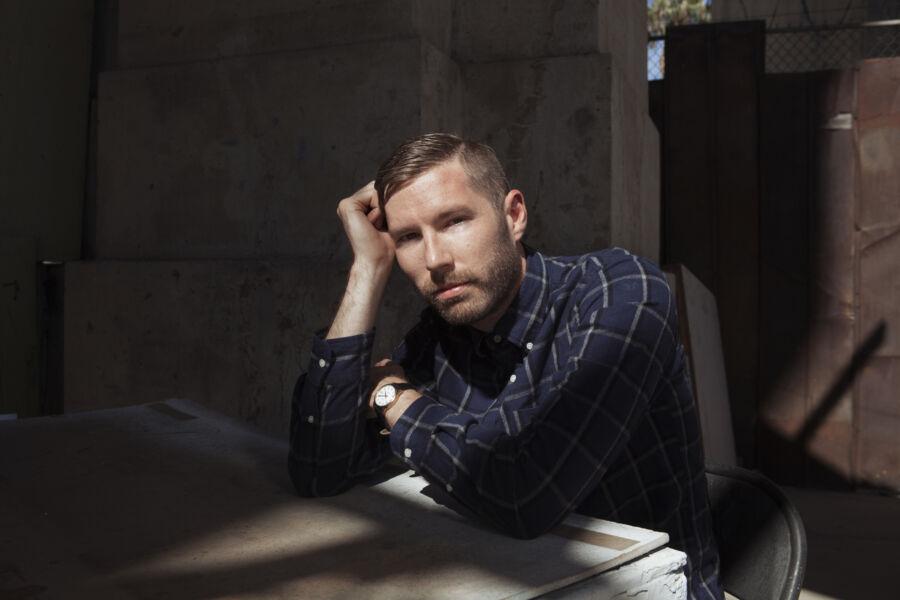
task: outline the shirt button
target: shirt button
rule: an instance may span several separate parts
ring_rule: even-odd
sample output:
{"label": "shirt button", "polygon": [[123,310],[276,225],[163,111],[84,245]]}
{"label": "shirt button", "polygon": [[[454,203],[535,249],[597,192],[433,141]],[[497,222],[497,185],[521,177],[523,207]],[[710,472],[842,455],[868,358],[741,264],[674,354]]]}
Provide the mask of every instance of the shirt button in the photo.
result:
{"label": "shirt button", "polygon": [[517,378],[515,374],[512,374],[509,379],[510,383],[511,383],[515,382]]}
{"label": "shirt button", "polygon": [[404,451],[404,455],[406,458],[410,458],[412,454],[412,452],[410,448],[406,448]]}
{"label": "shirt button", "polygon": [[327,363],[324,359],[320,359],[318,362],[318,364],[320,368],[324,368],[327,364]]}
{"label": "shirt button", "polygon": [[501,335],[498,334],[493,337],[493,341],[496,343],[500,343],[502,340],[503,339]]}
{"label": "shirt button", "polygon": [[532,342],[528,342],[526,345],[526,349],[528,350],[532,350],[534,345]]}
{"label": "shirt button", "polygon": [[446,486],[446,491],[448,492],[452,492],[453,489],[451,484],[448,483]]}
{"label": "shirt button", "polygon": [[307,418],[307,422],[311,424],[314,423],[314,417],[313,415],[309,415]]}

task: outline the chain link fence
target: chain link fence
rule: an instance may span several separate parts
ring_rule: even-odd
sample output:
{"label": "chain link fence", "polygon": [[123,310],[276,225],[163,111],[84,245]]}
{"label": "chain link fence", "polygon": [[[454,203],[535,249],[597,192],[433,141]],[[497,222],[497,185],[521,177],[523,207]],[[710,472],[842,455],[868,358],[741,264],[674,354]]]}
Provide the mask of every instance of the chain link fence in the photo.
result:
{"label": "chain link fence", "polygon": [[766,37],[766,72],[775,73],[804,72],[851,67],[863,59],[900,56],[900,20],[845,26],[831,26],[811,28],[791,28],[768,30]]}
{"label": "chain link fence", "polygon": [[[770,29],[766,33],[766,73],[806,72],[851,67],[860,61],[869,58],[892,57],[900,56],[900,19],[851,25]],[[648,80],[663,79],[665,72],[664,36],[653,36],[648,39]]]}
{"label": "chain link fence", "polygon": [[647,54],[648,60],[647,64],[648,76],[648,80],[652,81],[656,80],[660,80],[664,78],[665,68],[664,60],[665,56],[664,50],[665,36],[651,36],[648,41]]}

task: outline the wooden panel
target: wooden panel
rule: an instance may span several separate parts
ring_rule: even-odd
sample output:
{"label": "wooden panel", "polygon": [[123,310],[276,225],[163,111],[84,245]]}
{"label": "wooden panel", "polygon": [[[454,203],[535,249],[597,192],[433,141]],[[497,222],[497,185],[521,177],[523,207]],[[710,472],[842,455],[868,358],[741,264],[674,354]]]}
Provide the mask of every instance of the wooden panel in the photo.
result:
{"label": "wooden panel", "polygon": [[804,74],[766,75],[761,88],[760,126],[761,194],[760,198],[759,413],[761,427],[771,430],[758,443],[758,466],[772,478],[783,483],[799,483],[802,478],[804,459],[801,451],[787,441],[799,430],[806,415],[808,358],[806,352],[809,249],[808,215],[810,200],[810,129],[808,76]]}
{"label": "wooden panel", "polygon": [[763,26],[761,22],[692,26],[669,29],[666,42],[665,137],[665,220],[666,261],[683,263],[717,296],[726,364],[738,452],[746,458],[752,455],[758,373],[758,197],[759,193],[758,144],[758,88],[763,66]]}
{"label": "wooden panel", "polygon": [[711,25],[668,29],[665,48],[667,71],[665,82],[664,157],[666,180],[664,195],[666,199],[664,221],[666,247],[663,255],[666,262],[679,262],[685,264],[703,283],[715,291],[715,237],[713,199],[713,181],[710,170],[715,166],[714,150],[712,146],[713,124],[710,118],[714,110],[710,65],[712,50]]}
{"label": "wooden panel", "polygon": [[805,415],[806,377],[806,358],[803,346],[807,327],[808,268],[809,152],[810,139],[807,75],[767,75],[761,93],[761,149],[762,191],[760,202],[760,417],[797,418]]}
{"label": "wooden panel", "polygon": [[759,85],[763,71],[764,29],[762,22],[720,24],[716,29],[714,88],[716,106],[714,150],[715,164],[716,260],[716,281],[713,288],[719,303],[722,336],[732,409],[739,426],[735,432],[738,446],[745,449],[752,448],[757,401],[758,371],[759,167],[758,163]]}

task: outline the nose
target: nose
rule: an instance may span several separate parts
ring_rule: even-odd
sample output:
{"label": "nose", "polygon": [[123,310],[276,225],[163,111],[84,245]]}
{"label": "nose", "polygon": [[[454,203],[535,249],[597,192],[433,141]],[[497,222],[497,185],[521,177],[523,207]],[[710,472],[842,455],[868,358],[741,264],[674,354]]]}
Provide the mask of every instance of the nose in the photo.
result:
{"label": "nose", "polygon": [[453,264],[452,256],[443,242],[442,242],[436,234],[424,235],[425,267],[433,274],[442,274],[452,270]]}

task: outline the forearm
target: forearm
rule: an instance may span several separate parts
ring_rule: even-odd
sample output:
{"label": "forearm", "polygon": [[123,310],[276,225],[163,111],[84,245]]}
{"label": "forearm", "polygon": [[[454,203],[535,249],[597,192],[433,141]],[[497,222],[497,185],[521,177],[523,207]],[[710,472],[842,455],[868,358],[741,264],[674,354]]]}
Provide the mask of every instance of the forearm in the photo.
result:
{"label": "forearm", "polygon": [[299,378],[293,394],[290,439],[290,473],[300,495],[309,496],[333,495],[349,487],[356,478],[377,469],[389,452],[384,441],[379,440],[373,424],[366,417],[366,401],[368,397],[368,372],[371,360],[372,334],[329,340],[315,337],[308,371]]}
{"label": "forearm", "polygon": [[308,373],[298,379],[292,402],[289,469],[296,487],[302,495],[330,495],[349,487],[355,478],[377,468],[389,452],[386,445],[372,429],[367,403],[370,386],[371,353],[374,325],[395,254],[393,243],[385,227],[373,181],[341,201],[336,209],[353,251],[354,261],[338,312],[325,338],[315,336]]}
{"label": "forearm", "polygon": [[346,289],[336,316],[327,334],[326,339],[343,338],[367,333],[373,329],[392,264],[370,264],[355,262],[351,268]]}

